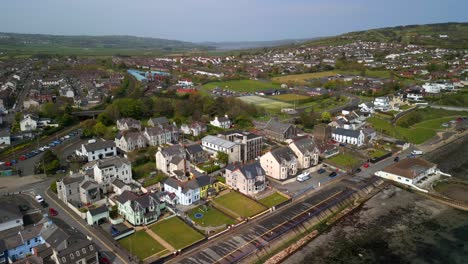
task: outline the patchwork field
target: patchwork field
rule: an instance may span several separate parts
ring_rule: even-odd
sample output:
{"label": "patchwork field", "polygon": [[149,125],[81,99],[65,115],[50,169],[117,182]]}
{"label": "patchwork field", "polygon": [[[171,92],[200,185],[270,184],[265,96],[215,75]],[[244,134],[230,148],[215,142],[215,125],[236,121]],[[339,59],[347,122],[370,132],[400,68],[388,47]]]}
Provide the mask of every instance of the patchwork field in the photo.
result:
{"label": "patchwork field", "polygon": [[239,92],[247,92],[252,93],[258,91],[265,90],[273,88],[280,88],[280,84],[267,81],[247,80],[236,80],[220,82],[211,82],[203,85],[202,90],[208,92],[213,89],[217,87],[234,91]]}
{"label": "patchwork field", "polygon": [[[213,207],[211,206],[207,206],[206,209],[202,206],[200,206],[193,209],[187,213],[190,218],[199,225],[205,227],[212,226],[210,227],[215,227],[220,226],[224,224],[228,225],[233,224],[235,224],[235,220]],[[196,219],[195,214],[199,213],[203,214],[203,218],[197,218]]]}
{"label": "patchwork field", "polygon": [[288,103],[274,100],[259,96],[245,96],[239,97],[239,99],[247,103],[253,104],[257,106],[272,110],[276,109],[287,108],[293,107],[293,105]]}
{"label": "patchwork field", "polygon": [[199,233],[180,219],[177,217],[172,217],[172,218],[160,221],[155,224],[151,226],[151,230],[176,249],[181,249],[191,245],[198,241],[202,240],[205,237]]}
{"label": "patchwork field", "polygon": [[284,196],[277,192],[276,192],[272,194],[259,200],[259,202],[268,207],[272,207],[282,203],[288,200],[288,198]]}
{"label": "patchwork field", "polygon": [[166,249],[143,230],[140,230],[129,236],[119,240],[119,243],[126,249],[130,252],[135,255],[141,260],[143,260],[157,253],[160,253],[157,255],[161,256],[167,253],[167,249]]}
{"label": "patchwork field", "polygon": [[246,217],[250,217],[255,215],[267,209],[266,207],[255,201],[246,197],[243,195],[233,191],[217,198],[216,197],[215,202],[228,209],[234,212],[240,216],[245,218]]}

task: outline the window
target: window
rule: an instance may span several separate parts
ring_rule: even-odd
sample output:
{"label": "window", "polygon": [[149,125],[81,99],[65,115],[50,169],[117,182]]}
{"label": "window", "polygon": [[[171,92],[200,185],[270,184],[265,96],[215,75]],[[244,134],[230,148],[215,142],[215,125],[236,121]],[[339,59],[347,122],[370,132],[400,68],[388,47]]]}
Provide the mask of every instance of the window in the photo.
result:
{"label": "window", "polygon": [[80,255],[80,253],[77,249],[76,254],[76,256],[79,257]]}
{"label": "window", "polygon": [[66,258],[64,257],[62,257],[62,262],[65,263],[66,263]]}
{"label": "window", "polygon": [[72,259],[74,259],[74,255],[72,254],[70,254],[70,259],[74,260]]}
{"label": "window", "polygon": [[[87,249],[83,248],[82,249],[83,254],[86,254],[86,250]],[[91,245],[90,244],[90,246],[91,246]]]}

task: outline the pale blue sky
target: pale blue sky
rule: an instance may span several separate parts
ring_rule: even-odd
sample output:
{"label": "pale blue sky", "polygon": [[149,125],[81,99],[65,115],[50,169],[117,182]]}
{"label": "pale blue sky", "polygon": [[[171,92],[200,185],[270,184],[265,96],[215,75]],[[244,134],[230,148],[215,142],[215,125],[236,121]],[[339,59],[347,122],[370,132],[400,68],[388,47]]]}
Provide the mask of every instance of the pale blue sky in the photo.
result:
{"label": "pale blue sky", "polygon": [[0,0],[1,13],[0,18],[0,31],[6,32],[70,35],[129,35],[164,38],[191,41],[242,41],[273,40],[293,38],[305,38],[334,35],[347,32],[389,26],[446,22],[468,22],[468,0],[228,0],[95,0]]}

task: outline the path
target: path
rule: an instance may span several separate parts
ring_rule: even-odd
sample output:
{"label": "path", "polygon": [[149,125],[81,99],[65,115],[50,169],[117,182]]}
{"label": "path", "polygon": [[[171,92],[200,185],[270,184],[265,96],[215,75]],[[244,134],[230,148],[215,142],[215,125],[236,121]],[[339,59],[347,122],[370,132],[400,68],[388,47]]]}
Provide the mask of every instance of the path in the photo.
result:
{"label": "path", "polygon": [[164,240],[158,235],[151,230],[152,229],[148,229],[150,228],[146,229],[146,233],[149,235],[164,247],[171,252],[175,252],[177,250],[174,247]]}
{"label": "path", "polygon": [[454,111],[468,111],[468,107],[459,107],[451,106],[435,105],[431,105],[433,104],[429,105],[431,108],[442,109]]}

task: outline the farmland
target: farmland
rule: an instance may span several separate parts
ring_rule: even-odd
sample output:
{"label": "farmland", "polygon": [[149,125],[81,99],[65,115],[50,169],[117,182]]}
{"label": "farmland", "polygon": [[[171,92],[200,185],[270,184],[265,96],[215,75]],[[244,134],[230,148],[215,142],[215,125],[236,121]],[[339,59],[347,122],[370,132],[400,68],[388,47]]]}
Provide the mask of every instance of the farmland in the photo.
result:
{"label": "farmland", "polygon": [[222,89],[231,90],[237,92],[253,93],[257,91],[261,91],[263,90],[275,88],[275,89],[280,88],[280,84],[274,83],[267,81],[263,81],[251,80],[245,79],[247,80],[237,80],[218,82],[211,82],[206,84],[202,86],[202,91],[207,92],[214,89],[214,88],[219,87]]}

